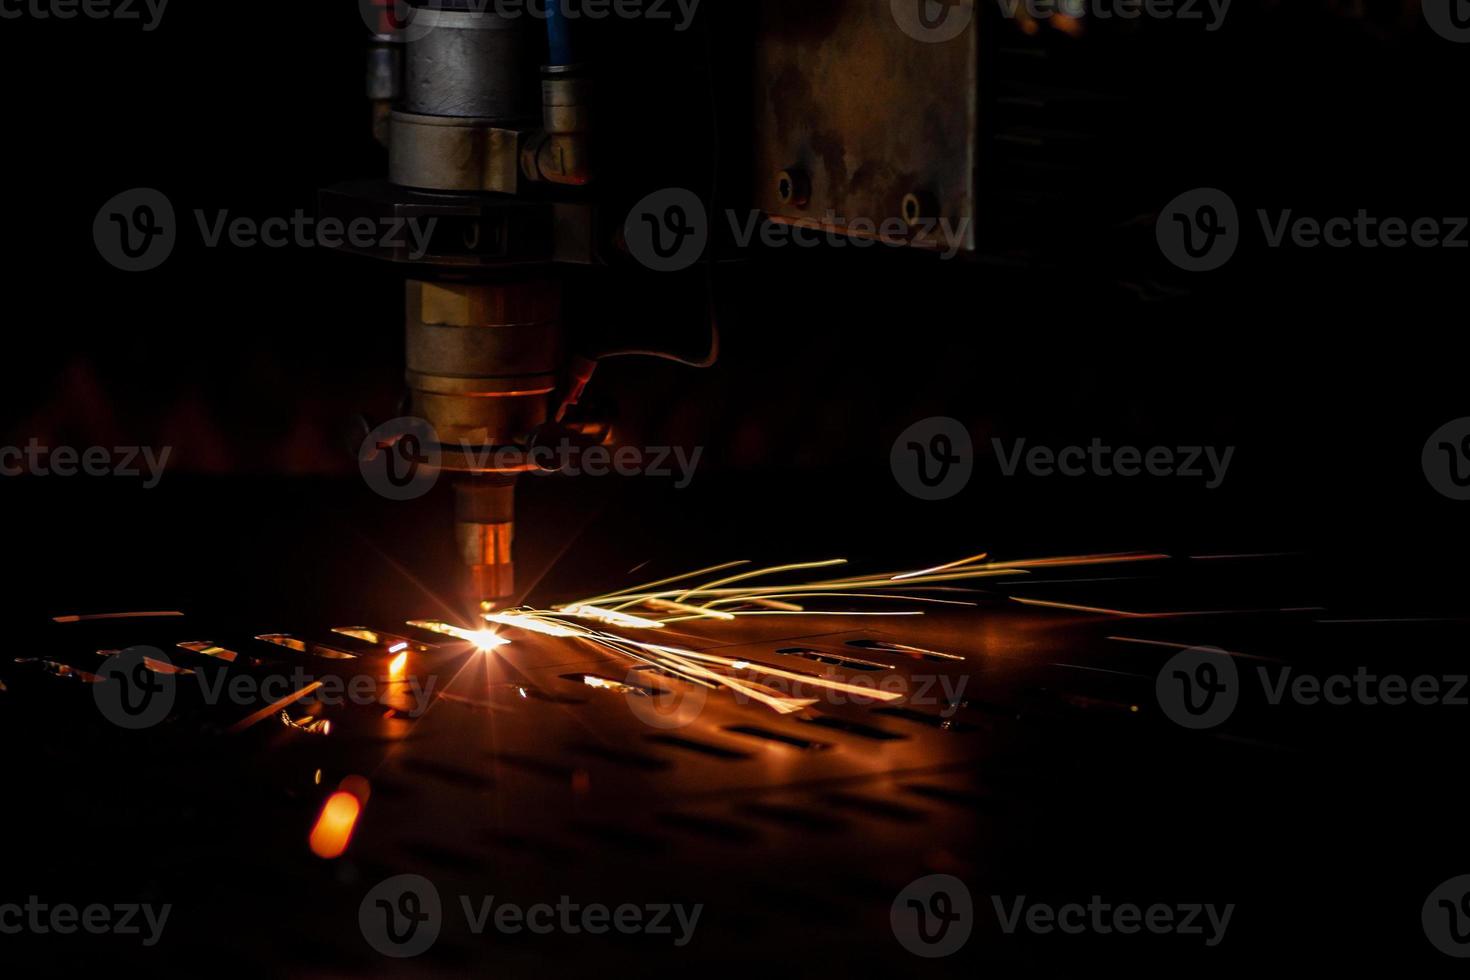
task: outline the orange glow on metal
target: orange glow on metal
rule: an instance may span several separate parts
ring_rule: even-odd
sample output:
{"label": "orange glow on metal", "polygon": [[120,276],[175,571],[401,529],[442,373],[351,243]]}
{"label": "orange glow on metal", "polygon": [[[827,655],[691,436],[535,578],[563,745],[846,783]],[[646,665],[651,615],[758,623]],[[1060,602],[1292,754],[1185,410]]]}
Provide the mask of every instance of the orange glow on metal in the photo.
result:
{"label": "orange glow on metal", "polygon": [[471,630],[436,621],[409,621],[408,625],[455,638],[470,643],[483,653],[509,643],[509,641],[499,636],[496,632],[487,629]]}
{"label": "orange glow on metal", "polygon": [[405,671],[407,663],[407,652],[401,652],[388,664],[388,669],[390,677],[396,679],[401,678]]}
{"label": "orange glow on metal", "polygon": [[361,812],[362,806],[357,797],[351,793],[339,790],[331,795],[324,805],[310,834],[309,845],[314,855],[326,859],[334,859],[341,856],[346,850]]}

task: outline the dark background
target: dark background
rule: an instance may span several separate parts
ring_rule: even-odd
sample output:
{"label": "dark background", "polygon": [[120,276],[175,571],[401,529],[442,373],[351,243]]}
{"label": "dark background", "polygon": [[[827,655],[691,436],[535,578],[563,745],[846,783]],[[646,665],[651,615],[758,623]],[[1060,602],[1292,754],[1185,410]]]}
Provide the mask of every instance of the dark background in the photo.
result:
{"label": "dark background", "polygon": [[[1221,587],[1209,600],[1328,606],[1341,615],[1458,615],[1463,609],[1464,506],[1433,491],[1419,463],[1426,438],[1466,410],[1461,305],[1469,250],[1265,249],[1253,212],[1414,217],[1463,215],[1463,84],[1469,51],[1434,36],[1411,4],[1236,3],[1219,33],[1169,22],[1111,26],[1077,40],[1047,29],[1031,40],[982,5],[981,255],[948,263],[884,250],[743,254],[723,242],[714,279],[725,355],[711,371],[622,359],[599,372],[593,398],[616,409],[627,443],[705,447],[698,479],[687,491],[657,480],[523,480],[518,534],[523,578],[550,599],[594,592],[646,559],[690,567],[731,558],[794,560],[831,556],[912,568],[988,549],[1002,557],[1133,549],[1172,553],[1309,552],[1306,568]],[[0,495],[14,567],[9,599],[27,620],[85,610],[160,607],[230,619],[242,634],[433,605],[453,584],[447,493],[404,506],[379,499],[362,483],[350,452],[353,415],[388,418],[402,387],[402,273],[388,265],[320,250],[203,248],[192,210],[263,218],[313,210],[319,188],[385,171],[361,91],[363,28],[352,4],[176,4],[155,33],[111,22],[0,22],[0,79],[8,95],[4,322],[14,343],[0,400],[0,445],[172,445],[171,467],[155,491],[122,479],[5,478]],[[1315,770],[1273,759],[1256,798],[1197,774],[1183,802],[1143,764],[1120,787],[1068,752],[1039,792],[1060,835],[1074,807],[1102,813],[1132,790],[1160,821],[1214,813],[1219,834],[1249,820],[1260,827],[1323,787],[1312,829],[1269,841],[1263,865],[1228,871],[1293,915],[1292,859],[1335,888],[1363,871],[1335,854],[1361,845],[1356,823],[1393,822],[1367,873],[1393,877],[1411,915],[1384,928],[1423,954],[1413,903],[1463,863],[1454,842],[1458,795],[1438,758],[1453,751],[1454,722],[1421,741],[1416,717],[1380,742],[1369,727]],[[706,24],[684,35],[611,27],[605,96],[621,157],[608,208],[669,184],[707,188],[718,152],[722,206],[743,206],[745,5],[705,0]],[[583,336],[703,350],[702,270],[670,278],[625,269],[572,271],[571,327]],[[1235,446],[1227,481],[1000,478],[990,438],[1049,445]],[[1152,240],[1156,212],[1177,194],[1202,185],[1227,190],[1250,227],[1246,243],[1222,271],[1190,276],[1164,262]],[[132,276],[107,266],[91,243],[92,218],[113,194],[140,185],[164,191],[181,217],[180,245],[161,270]],[[969,489],[947,502],[922,503],[898,489],[887,462],[897,434],[934,414],[964,420],[980,454]],[[1065,136],[1037,150],[1055,170],[1050,204],[1031,207],[1035,160],[1016,160],[999,91],[1051,82],[1108,97],[1064,119]],[[1453,663],[1464,637],[1438,633],[1368,647]],[[1101,831],[1048,854],[1101,862],[1127,863]],[[1326,933],[1364,934],[1374,913],[1361,907],[1337,922],[1320,904],[1308,910]],[[1044,48],[1053,69],[1017,68],[1016,48]],[[1367,756],[1397,783],[1351,782]],[[1146,874],[1166,874],[1176,857],[1161,847],[1145,855]]]}
{"label": "dark background", "polygon": [[[1175,22],[1131,24],[1073,39],[1047,28],[1041,38],[1060,82],[1120,96],[1049,153],[1071,167],[1056,179],[1062,201],[1032,214],[1015,204],[1016,173],[995,141],[1006,112],[982,110],[981,211],[1025,220],[984,224],[983,258],[944,264],[884,251],[725,256],[717,277],[726,355],[710,373],[624,359],[603,370],[594,395],[617,406],[628,441],[706,446],[702,480],[737,472],[784,494],[792,481],[820,479],[840,488],[836,501],[886,480],[891,439],[914,420],[941,413],[966,421],[982,454],[977,484],[955,505],[925,506],[887,494],[880,504],[891,521],[942,519],[989,531],[993,496],[1055,494],[1057,504],[1032,518],[1090,528],[1101,518],[1154,534],[1182,521],[1198,531],[1224,520],[1253,535],[1411,547],[1459,532],[1454,507],[1425,484],[1417,458],[1428,433],[1459,414],[1460,344],[1454,322],[1465,252],[1446,250],[1264,249],[1252,215],[1257,206],[1306,214],[1446,215],[1466,212],[1459,158],[1462,53],[1397,5],[1265,5],[1238,0],[1218,33]],[[174,445],[170,475],[352,476],[343,436],[354,413],[386,418],[398,394],[401,350],[399,273],[390,267],[314,249],[204,249],[190,213],[196,208],[261,218],[313,210],[319,187],[384,171],[361,94],[361,30],[352,5],[296,5],[263,15],[244,4],[174,4],[153,34],[126,23],[5,21],[1,76],[9,93],[6,320],[15,345],[0,406],[0,430],[11,443]],[[742,10],[707,0],[708,24],[683,34],[616,27],[607,103],[631,147],[613,202],[672,181],[708,186],[708,81],[717,82],[725,205],[742,207]],[[987,456],[991,434],[1032,443],[1209,444],[1238,447],[1226,487],[1206,494],[1188,480],[1091,487],[1058,478],[1022,491],[1000,484]],[[581,271],[573,327],[588,335],[645,340],[651,333],[690,353],[704,345],[704,323],[687,281]],[[1191,276],[1164,264],[1152,242],[1153,216],[1174,194],[1202,184],[1226,189],[1253,230],[1223,271]],[[130,276],[106,265],[91,244],[90,223],[104,200],[134,185],[164,190],[181,216],[181,243],[162,270]],[[987,52],[1026,40],[992,15],[981,24]],[[981,60],[991,74],[1012,63],[999,55]]]}

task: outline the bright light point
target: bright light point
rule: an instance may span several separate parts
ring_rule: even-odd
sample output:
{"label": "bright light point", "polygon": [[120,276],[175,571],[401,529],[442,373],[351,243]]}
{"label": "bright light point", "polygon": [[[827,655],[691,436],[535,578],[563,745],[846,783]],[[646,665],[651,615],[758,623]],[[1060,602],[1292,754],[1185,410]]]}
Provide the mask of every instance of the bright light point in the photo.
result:
{"label": "bright light point", "polygon": [[487,652],[501,646],[507,645],[509,641],[490,630],[479,630],[469,634],[466,638],[475,645],[480,652]]}
{"label": "bright light point", "polygon": [[750,666],[747,661],[739,660],[731,662],[731,666],[735,669],[743,670],[748,668]]}
{"label": "bright light point", "polygon": [[406,650],[409,645],[408,641],[401,641],[394,644],[388,648],[388,653],[399,653]]}
{"label": "bright light point", "polygon": [[470,643],[483,653],[500,646],[507,645],[509,641],[499,636],[493,631],[487,629],[471,630],[436,621],[410,621],[408,625],[464,641]]}
{"label": "bright light point", "polygon": [[341,856],[346,850],[361,811],[361,802],[349,792],[339,791],[327,799],[309,836],[309,845],[313,853],[324,859],[333,859]]}

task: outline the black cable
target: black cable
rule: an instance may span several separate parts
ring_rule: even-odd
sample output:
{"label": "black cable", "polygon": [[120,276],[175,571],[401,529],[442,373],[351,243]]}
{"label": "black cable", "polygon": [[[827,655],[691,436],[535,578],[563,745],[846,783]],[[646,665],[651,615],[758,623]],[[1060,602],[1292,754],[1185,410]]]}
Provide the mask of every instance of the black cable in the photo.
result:
{"label": "black cable", "polygon": [[[708,352],[700,359],[685,358],[671,352],[642,349],[625,349],[606,352],[592,357],[597,362],[618,357],[648,357],[667,361],[698,369],[708,369],[718,362],[721,346],[715,277],[716,262],[712,247],[706,250],[705,260],[710,338]],[[706,215],[715,215],[719,195],[720,173],[720,151],[719,100],[716,87],[714,34],[711,17],[707,16],[704,29],[708,91],[710,99],[711,183]]]}

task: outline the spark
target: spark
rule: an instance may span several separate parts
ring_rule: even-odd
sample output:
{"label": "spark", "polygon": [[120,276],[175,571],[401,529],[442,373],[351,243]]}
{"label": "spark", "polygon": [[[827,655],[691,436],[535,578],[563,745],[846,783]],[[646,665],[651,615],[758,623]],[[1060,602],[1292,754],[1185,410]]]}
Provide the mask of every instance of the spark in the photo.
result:
{"label": "spark", "polygon": [[556,608],[559,614],[578,619],[585,619],[610,625],[636,629],[663,628],[665,624],[663,622],[586,604],[575,604]]}
{"label": "spark", "polygon": [[[762,682],[761,678],[887,702],[901,699],[903,695],[826,676],[794,671],[745,659],[636,639],[619,631],[662,629],[670,624],[694,621],[730,622],[750,616],[905,617],[925,615],[924,608],[869,610],[807,608],[814,600],[833,600],[843,603],[899,602],[909,605],[973,608],[976,603],[914,594],[918,592],[974,592],[942,584],[990,578],[1030,575],[1030,569],[1165,559],[1166,554],[1120,553],[992,562],[984,553],[923,569],[783,584],[755,581],[848,564],[841,558],[754,568],[749,560],[732,561],[546,609],[524,607],[498,611],[482,605],[484,621],[499,629],[515,629],[550,638],[588,643],[674,680],[711,689],[727,689],[782,714],[796,713],[817,703],[817,697],[794,697]],[[471,631],[433,621],[410,624],[471,642],[485,650],[508,642],[494,630]],[[584,675],[586,685],[629,693],[640,688],[608,679]],[[885,648],[913,655],[964,661],[964,657],[886,643]],[[636,607],[656,615],[638,615],[629,611]]]}
{"label": "spark", "polygon": [[726,621],[732,621],[736,618],[733,613],[721,612],[674,601],[670,599],[650,598],[641,602],[650,609],[667,612],[677,612],[689,614],[695,618],[707,618]]}
{"label": "spark", "polygon": [[981,554],[920,571],[906,572],[894,575],[891,580],[896,581],[920,577],[957,568],[975,563],[988,557],[988,552],[982,552]]}
{"label": "spark", "polygon": [[586,634],[586,628],[571,624],[563,623],[553,618],[550,612],[532,610],[513,609],[497,612],[487,612],[483,614],[483,619],[495,624],[559,638],[576,638]]}
{"label": "spark", "polygon": [[407,652],[401,652],[389,663],[388,668],[389,676],[394,679],[401,678],[404,673],[407,662]]}

